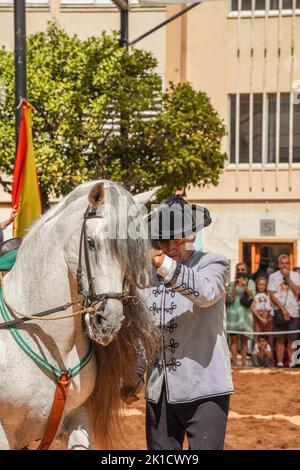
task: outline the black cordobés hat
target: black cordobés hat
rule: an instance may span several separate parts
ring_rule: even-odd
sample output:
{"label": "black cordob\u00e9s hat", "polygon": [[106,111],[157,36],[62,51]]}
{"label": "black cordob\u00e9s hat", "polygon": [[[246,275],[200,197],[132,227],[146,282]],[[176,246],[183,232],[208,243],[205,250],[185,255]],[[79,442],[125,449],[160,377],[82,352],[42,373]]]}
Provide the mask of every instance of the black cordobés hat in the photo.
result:
{"label": "black cordob\u00e9s hat", "polygon": [[149,237],[153,240],[164,240],[181,239],[190,236],[208,226],[212,221],[208,209],[198,204],[190,204],[181,195],[173,195],[162,202],[156,211],[149,214],[148,217]]}

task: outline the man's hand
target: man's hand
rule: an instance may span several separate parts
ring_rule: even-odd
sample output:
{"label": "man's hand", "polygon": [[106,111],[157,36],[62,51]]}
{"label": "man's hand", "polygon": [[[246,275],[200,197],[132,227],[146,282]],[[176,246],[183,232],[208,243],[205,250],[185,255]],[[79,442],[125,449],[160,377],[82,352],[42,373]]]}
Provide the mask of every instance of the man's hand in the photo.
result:
{"label": "man's hand", "polygon": [[150,255],[153,266],[157,269],[161,266],[164,260],[165,255],[164,254],[162,251],[163,250],[151,249],[150,251]]}
{"label": "man's hand", "polygon": [[284,277],[287,278],[289,277],[289,269],[287,268],[282,268],[282,269],[281,271]]}

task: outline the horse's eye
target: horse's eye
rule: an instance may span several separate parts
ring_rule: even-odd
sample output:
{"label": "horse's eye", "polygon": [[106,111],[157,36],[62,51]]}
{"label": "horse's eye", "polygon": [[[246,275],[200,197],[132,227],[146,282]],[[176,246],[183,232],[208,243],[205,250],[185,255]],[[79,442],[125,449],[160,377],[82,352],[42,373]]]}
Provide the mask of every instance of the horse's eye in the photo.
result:
{"label": "horse's eye", "polygon": [[87,241],[90,249],[93,250],[95,250],[96,246],[95,247],[95,242],[92,238],[88,237]]}

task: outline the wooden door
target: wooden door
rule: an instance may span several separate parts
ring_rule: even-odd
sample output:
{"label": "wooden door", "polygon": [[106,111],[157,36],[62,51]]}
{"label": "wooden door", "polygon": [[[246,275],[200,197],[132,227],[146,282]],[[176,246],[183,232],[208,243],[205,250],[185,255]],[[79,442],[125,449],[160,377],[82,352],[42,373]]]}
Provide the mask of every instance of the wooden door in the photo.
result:
{"label": "wooden door", "polygon": [[249,270],[253,273],[259,269],[262,259],[269,260],[273,268],[277,269],[277,260],[279,255],[284,253],[289,255],[290,259],[290,264],[291,270],[294,268],[296,259],[296,253],[297,241],[287,241],[283,240],[274,242],[275,241],[253,240],[242,241],[242,245],[240,251],[240,260],[246,263]]}

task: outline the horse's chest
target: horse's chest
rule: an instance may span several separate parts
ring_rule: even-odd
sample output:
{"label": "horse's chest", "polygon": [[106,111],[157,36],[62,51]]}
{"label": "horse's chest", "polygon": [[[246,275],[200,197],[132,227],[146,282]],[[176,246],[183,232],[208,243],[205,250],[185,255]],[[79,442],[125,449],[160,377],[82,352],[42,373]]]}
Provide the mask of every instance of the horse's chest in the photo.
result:
{"label": "horse's chest", "polygon": [[[11,389],[11,394],[5,397],[5,406],[2,406],[0,396],[0,420],[6,424],[6,432],[12,443],[14,448],[21,448],[25,446],[29,443],[40,439],[44,432],[50,414],[55,392],[55,383],[38,369],[31,372],[31,376],[27,374],[19,378],[19,382],[15,384],[16,394]],[[93,356],[90,361],[78,376],[74,377],[70,384],[66,403],[59,429],[62,429],[65,417],[84,403],[91,394],[94,387],[96,374],[96,362]],[[34,383],[38,380],[38,388]],[[10,435],[10,429],[15,431]]]}

